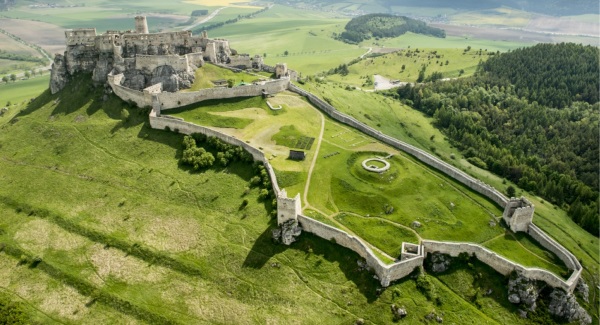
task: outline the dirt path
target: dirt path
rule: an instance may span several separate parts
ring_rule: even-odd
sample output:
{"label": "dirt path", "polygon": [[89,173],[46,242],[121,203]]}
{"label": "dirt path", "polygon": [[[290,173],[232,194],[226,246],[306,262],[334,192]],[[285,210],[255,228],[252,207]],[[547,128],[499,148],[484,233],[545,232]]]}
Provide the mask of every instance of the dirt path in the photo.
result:
{"label": "dirt path", "polygon": [[184,31],[190,30],[213,19],[220,11],[229,7],[222,7],[217,9],[208,16],[205,18],[199,21],[198,21],[191,25],[183,28]]}
{"label": "dirt path", "polygon": [[321,119],[321,128],[319,136],[315,150],[315,153],[309,169],[307,180],[304,191],[303,196],[303,200],[307,208],[310,206],[308,202],[307,196],[309,189],[311,181],[313,171],[317,160],[321,145],[324,133],[325,127],[325,120],[324,116],[321,111],[317,109],[313,106],[310,106],[316,111],[317,111]]}

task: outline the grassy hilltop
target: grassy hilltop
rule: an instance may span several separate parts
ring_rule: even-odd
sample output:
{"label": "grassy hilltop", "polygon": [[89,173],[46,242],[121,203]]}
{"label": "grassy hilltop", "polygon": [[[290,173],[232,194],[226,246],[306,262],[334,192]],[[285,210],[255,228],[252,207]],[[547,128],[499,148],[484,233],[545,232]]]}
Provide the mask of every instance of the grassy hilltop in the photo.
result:
{"label": "grassy hilltop", "polygon": [[[458,269],[450,274],[467,282],[460,289],[457,282],[429,278],[439,302],[430,301],[410,277],[377,294],[378,282],[368,273],[357,269],[357,255],[332,243],[306,234],[292,247],[275,246],[270,239],[270,227],[274,224],[255,189],[244,195],[251,173],[250,165],[236,165],[193,173],[177,164],[181,151],[182,135],[148,129],[146,111],[131,108],[112,95],[103,102],[101,89],[93,88],[83,75],[54,97],[46,91],[30,104],[15,107],[0,120],[0,178],[5,185],[0,190],[0,232],[3,296],[18,302],[26,317],[43,323],[64,322],[108,322],[195,323],[214,322],[237,323],[292,322],[301,319],[303,323],[351,323],[359,317],[373,323],[388,323],[393,319],[388,307],[394,302],[406,305],[411,312],[406,321],[415,322],[434,310],[444,311],[444,321],[460,323],[475,320],[486,323],[522,323],[506,299],[502,282],[473,282],[473,274],[480,273],[499,279],[492,271],[476,263],[473,269]],[[478,298],[480,310],[468,298],[480,288],[493,288],[493,295]],[[239,209],[244,197],[251,203],[244,209]]]}
{"label": "grassy hilltop", "polygon": [[[351,324],[361,317],[368,324],[392,324],[391,304],[405,306],[409,313],[402,324],[434,323],[425,317],[438,314],[449,324],[507,324],[552,323],[542,309],[523,320],[507,298],[506,278],[476,261],[462,261],[441,275],[416,278],[416,273],[382,291],[377,280],[357,265],[358,254],[306,233],[290,248],[271,243],[271,230],[275,225],[268,207],[259,198],[259,189],[251,186],[252,166],[240,163],[193,172],[180,164],[183,135],[150,129],[146,111],[132,107],[89,83],[89,76],[79,76],[57,95],[49,95],[47,75],[0,86],[0,108],[10,101],[9,111],[0,117],[0,309],[0,320],[10,315],[24,323],[103,323],[262,324],[266,323]],[[391,79],[415,81],[422,66],[427,64],[427,74],[438,71],[451,78],[471,75],[480,59],[485,60],[489,52],[504,51],[532,43],[474,38],[467,34],[443,39],[411,34],[348,45],[332,38],[350,20],[335,13],[303,10],[277,5],[258,16],[209,31],[209,36],[228,38],[239,53],[263,54],[268,65],[282,62],[306,75],[321,73],[365,54],[371,47],[404,49],[349,66],[349,75],[332,74],[303,86],[323,98],[328,98],[336,108],[385,133],[436,154],[441,158],[499,189],[513,184],[470,164],[433,124],[433,119],[395,100],[353,88],[371,89],[364,77],[376,73]],[[489,228],[486,211],[499,214],[498,208],[485,201],[457,207],[478,213],[477,222],[484,220],[484,232],[448,211],[448,202],[471,201],[472,194],[403,154],[392,159],[396,180],[375,179],[357,166],[363,158],[388,150],[367,137],[325,118],[324,139],[308,196],[307,215],[362,236],[388,263],[402,240],[415,242],[418,235],[441,239],[457,228],[466,229],[474,240],[520,263],[544,267],[560,275],[565,268],[528,238]],[[314,147],[302,165],[285,160],[285,153],[303,138],[318,135],[319,113],[302,98],[286,93],[269,100],[284,107],[281,113],[271,112],[261,98],[206,103],[173,114],[218,128],[240,138],[248,136],[254,146],[278,146],[271,157],[280,183],[291,194],[304,192]],[[64,27],[132,28],[131,14],[153,12],[165,17],[149,18],[150,24],[162,28],[181,28],[192,9],[214,9],[231,4],[210,23],[225,21],[258,10],[223,0],[152,3],[136,0],[126,4],[95,0],[56,16],[51,9],[35,10],[24,6],[1,14],[14,18],[42,20]],[[517,188],[537,205],[534,222],[580,258],[590,290],[590,303],[585,305],[597,325],[599,241],[574,224],[562,209]],[[394,193],[381,193],[377,185],[387,182],[406,193],[415,186],[435,194],[434,199],[416,192],[427,205],[404,204]],[[483,12],[471,12],[451,18],[483,21]],[[399,225],[419,220],[426,226],[415,233]],[[385,215],[383,201],[402,211],[403,215]],[[199,80],[195,86],[201,88],[212,86]],[[417,209],[419,216],[407,215],[410,209]],[[205,71],[210,78],[220,75],[214,71]],[[431,8],[416,8],[417,12],[431,12]]]}

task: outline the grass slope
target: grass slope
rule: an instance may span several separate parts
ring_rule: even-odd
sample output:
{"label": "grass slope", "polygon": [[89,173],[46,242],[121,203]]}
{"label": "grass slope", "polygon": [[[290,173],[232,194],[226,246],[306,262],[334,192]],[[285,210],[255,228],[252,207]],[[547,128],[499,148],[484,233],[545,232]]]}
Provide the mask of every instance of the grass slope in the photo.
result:
{"label": "grass slope", "polygon": [[[370,274],[356,270],[357,254],[308,234],[290,248],[271,244],[270,229],[273,223],[254,189],[246,196],[251,203],[242,211],[238,210],[250,176],[248,167],[240,165],[193,174],[178,166],[176,158],[180,155],[181,135],[148,129],[146,113],[130,108],[114,96],[102,103],[101,92],[79,78],[54,97],[45,92],[19,114],[16,109],[0,119],[0,178],[4,185],[0,190],[0,240],[4,248],[0,256],[1,289],[16,299],[34,307],[27,310],[33,318],[45,323],[91,322],[214,323],[277,322],[348,323],[360,318],[378,324],[391,322],[390,304],[397,299],[389,289],[377,296],[377,283]],[[468,319],[479,319],[486,324],[493,321],[440,284],[449,312],[445,320],[457,322]],[[408,279],[392,286],[410,298],[411,322],[417,321],[436,307],[417,291],[412,280]],[[121,120],[122,110],[130,111],[127,121]]]}

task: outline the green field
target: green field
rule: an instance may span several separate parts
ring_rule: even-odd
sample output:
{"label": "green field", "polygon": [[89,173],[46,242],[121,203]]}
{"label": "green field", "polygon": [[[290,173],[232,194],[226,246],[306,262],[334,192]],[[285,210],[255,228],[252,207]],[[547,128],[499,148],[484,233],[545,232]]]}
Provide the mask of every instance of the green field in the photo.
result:
{"label": "green field", "polygon": [[416,82],[422,67],[426,65],[425,76],[428,76],[435,72],[441,72],[444,78],[456,78],[460,76],[468,76],[474,73],[479,62],[488,58],[490,52],[483,50],[480,55],[478,50],[472,49],[466,53],[463,49],[442,49],[420,48],[412,48],[372,58],[367,58],[359,62],[348,67],[349,73],[345,77],[339,74],[335,74],[327,76],[328,80],[358,87],[364,89],[373,89],[373,84],[367,84],[367,77],[372,78],[374,74],[378,74],[392,80],[399,80],[403,82]]}
{"label": "green field", "polygon": [[[299,242],[290,247],[274,245],[270,239],[273,221],[262,203],[257,201],[257,189],[245,195],[251,203],[243,210],[238,209],[252,172],[249,166],[237,165],[194,173],[178,166],[182,135],[148,128],[146,112],[130,108],[113,95],[107,102],[100,102],[101,89],[90,87],[85,76],[75,80],[62,92],[54,96],[44,93],[31,104],[21,106],[0,119],[0,177],[5,185],[0,188],[0,241],[4,247],[0,257],[1,288],[13,301],[22,302],[27,315],[40,323],[74,323],[157,322],[168,320],[178,323],[223,323],[266,322],[289,323],[301,318],[303,322],[331,324],[353,322],[360,317],[381,324],[391,322],[390,303],[404,303],[412,311],[407,321],[415,322],[437,307],[417,291],[413,280],[403,280],[377,295],[377,282],[370,274],[356,270],[357,254],[305,233]],[[460,323],[478,318],[482,323],[494,323],[493,318],[511,316],[500,308],[495,315],[486,316],[433,278],[446,307],[445,321]],[[123,110],[129,111],[129,117],[123,121]]]}
{"label": "green field", "polygon": [[[315,74],[356,58],[368,50],[350,45],[335,40],[331,37],[333,32],[340,32],[349,19],[331,18],[330,14],[310,11],[303,11],[278,5],[271,9],[253,18],[210,31],[210,36],[229,39],[231,46],[241,53],[260,54],[266,54],[265,63],[272,65],[281,62],[286,62],[288,66],[304,74]],[[288,51],[288,56],[284,55],[284,51]]]}
{"label": "green field", "polygon": [[[323,98],[330,98],[334,106],[341,111],[352,116],[370,126],[376,128],[389,135],[430,152],[434,152],[438,157],[500,190],[510,185],[517,186],[485,170],[476,167],[467,162],[449,142],[442,133],[433,126],[433,119],[394,100],[372,93],[345,90],[344,86],[332,82],[324,83],[311,82],[304,85],[307,89]],[[565,211],[528,192],[517,190],[517,196],[525,195],[537,207],[533,222],[576,255],[581,261],[585,269],[584,276],[588,283],[598,283],[598,279],[600,260],[600,244],[597,238],[591,235],[573,222],[567,215]]]}
{"label": "green field", "polygon": [[[462,185],[448,179],[439,173],[423,166],[404,154],[379,144],[359,133],[326,119],[322,146],[309,151],[319,150],[308,194],[300,186],[306,184],[307,161],[311,160],[312,154],[301,164],[285,160],[285,151],[281,154],[274,154],[273,166],[284,177],[282,187],[287,188],[289,195],[294,196],[296,192],[308,195],[304,207],[314,209],[329,219],[335,220],[342,229],[348,229],[393,258],[398,257],[402,241],[419,243],[420,238],[481,243],[489,241],[504,234],[504,229],[496,224],[503,211]],[[202,125],[225,128],[225,132],[251,143],[258,143],[267,154],[279,150],[281,146],[295,149],[299,139],[316,136],[316,130],[307,132],[306,126],[298,123],[293,112],[313,115],[313,109],[307,106],[284,110],[276,115],[265,115],[269,110],[264,108],[263,99],[259,97],[229,100],[224,103],[208,102],[179,109],[170,113],[191,122]],[[499,253],[518,261],[528,258],[528,263],[551,270],[559,275],[567,271],[548,251],[551,260],[530,253],[516,242],[506,241],[500,247]],[[392,169],[382,174],[373,173],[362,169],[362,160],[379,156],[383,157],[394,154],[389,160]],[[244,123],[215,123],[214,112],[228,112],[227,118],[243,119]],[[416,220],[423,225],[414,231],[408,227]],[[268,125],[282,125],[278,128],[258,127],[259,121]],[[272,142],[259,142],[270,135]],[[274,99],[286,97],[278,95]],[[369,151],[377,148],[381,151]]]}
{"label": "green field", "polygon": [[46,71],[42,76],[38,76],[27,80],[19,80],[15,82],[1,83],[0,86],[0,96],[1,100],[0,105],[5,105],[9,101],[13,104],[22,103],[38,96],[43,90],[48,88],[50,76],[49,72]]}
{"label": "green field", "polygon": [[[39,94],[48,87],[48,72],[42,77],[0,85],[0,108],[10,101],[9,111],[0,119],[0,299],[18,302],[33,324],[95,323],[352,324],[361,317],[368,324],[392,324],[390,304],[405,306],[410,314],[398,324],[434,323],[424,317],[434,311],[449,324],[529,324],[507,300],[506,279],[478,261],[453,266],[447,273],[427,277],[433,285],[436,299],[428,299],[413,277],[408,277],[381,291],[372,274],[357,269],[358,254],[305,232],[291,247],[273,244],[270,231],[276,225],[267,206],[258,199],[258,189],[248,185],[253,173],[251,166],[240,164],[213,168],[197,173],[177,164],[182,153],[182,135],[149,129],[147,112],[133,108],[112,95],[104,102],[102,88],[90,85],[88,76],[77,77],[59,95]],[[499,225],[491,226],[489,221],[503,213],[498,207],[440,173],[356,131],[324,117],[324,137],[319,149],[316,139],[303,162],[287,160],[289,149],[303,137],[319,137],[321,114],[299,96],[284,91],[268,101],[284,110],[271,112],[262,98],[213,101],[165,112],[227,133],[262,149],[275,169],[279,184],[292,196],[300,192],[306,215],[364,238],[384,262],[392,263],[404,241],[416,243],[421,238],[478,242],[514,261],[564,275],[564,264],[529,237],[508,232]],[[331,34],[340,32],[349,19],[333,13],[293,9],[279,4],[256,17],[209,31],[209,37],[227,38],[237,52],[264,55],[266,64],[284,63],[305,75],[319,74],[358,57],[372,47],[396,48],[404,51],[362,61],[350,67],[349,76],[332,75],[303,87],[330,101],[336,108],[389,135],[426,150],[500,190],[512,184],[468,163],[422,113],[375,93],[347,89],[347,84],[362,87],[366,75],[378,74],[403,81],[415,81],[421,64],[428,63],[427,74],[441,70],[447,78],[471,74],[480,58],[476,50],[504,51],[528,45],[524,43],[456,37],[441,39],[411,34],[392,39],[369,40],[357,46],[334,41]],[[93,0],[81,8],[32,10],[24,4],[0,16],[46,21],[66,28],[95,27],[99,30],[133,28],[133,15],[154,13],[179,15],[148,19],[151,31],[176,28],[192,10],[222,8],[223,0],[208,0],[200,5],[178,0],[164,2]],[[536,205],[535,223],[576,255],[585,268],[583,275],[590,288],[590,304],[581,304],[597,319],[600,242],[576,225],[563,210],[515,187],[518,195],[524,195]],[[391,172],[381,175],[367,173],[359,166],[363,158],[394,152]],[[206,67],[198,71],[195,89],[212,87],[211,79],[252,79]],[[447,8],[443,12],[463,21],[486,25],[484,12],[459,12]],[[227,8],[207,25],[253,12],[258,8]],[[490,24],[522,24],[523,14],[513,18],[499,8]],[[365,9],[361,1],[329,4],[324,8],[343,11]],[[433,8],[402,7],[399,3],[393,10],[432,17]],[[317,157],[308,193],[309,168]],[[420,53],[412,58],[401,55],[418,48]],[[593,23],[597,14],[576,18]],[[422,228],[410,228],[412,221],[421,221]],[[13,63],[0,61],[0,69]],[[442,57],[430,58],[432,50]],[[250,203],[241,209],[244,198]]]}

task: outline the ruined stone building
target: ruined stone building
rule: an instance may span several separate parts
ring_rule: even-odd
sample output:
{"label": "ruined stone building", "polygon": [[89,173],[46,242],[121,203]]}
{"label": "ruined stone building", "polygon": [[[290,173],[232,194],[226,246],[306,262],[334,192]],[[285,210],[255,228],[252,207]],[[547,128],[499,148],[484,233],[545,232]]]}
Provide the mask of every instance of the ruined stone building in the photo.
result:
{"label": "ruined stone building", "polygon": [[67,49],[64,54],[56,54],[51,74],[50,88],[52,93],[60,91],[68,81],[69,77],[79,72],[93,73],[93,80],[98,83],[105,83],[109,73],[124,74],[123,85],[131,89],[140,90],[158,83],[162,83],[164,91],[173,92],[190,87],[194,80],[194,71],[206,61],[218,64],[225,64],[241,68],[261,68],[263,58],[259,56],[252,58],[246,54],[239,55],[231,49],[227,40],[221,39],[209,39],[205,31],[199,36],[193,36],[191,31],[149,33],[146,17],[139,16],[135,18],[135,30],[123,31],[108,31],[98,36],[95,28],[70,29],[65,32]]}

